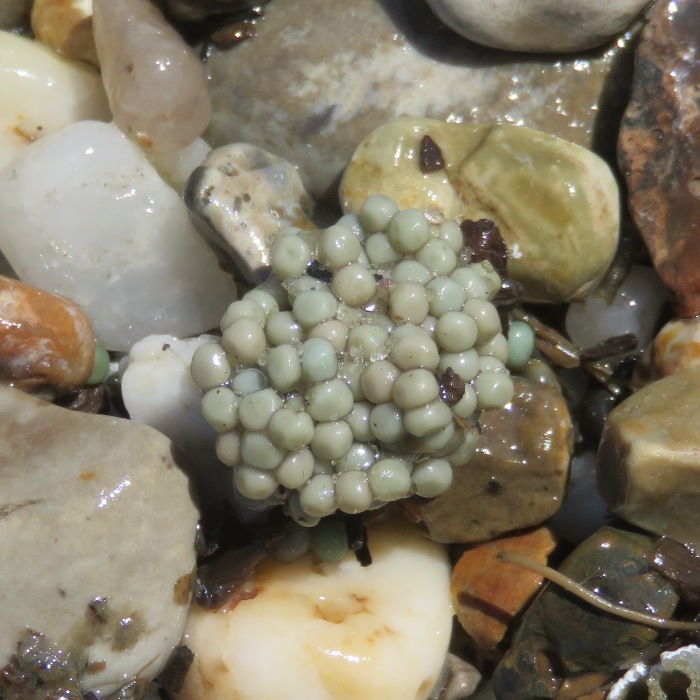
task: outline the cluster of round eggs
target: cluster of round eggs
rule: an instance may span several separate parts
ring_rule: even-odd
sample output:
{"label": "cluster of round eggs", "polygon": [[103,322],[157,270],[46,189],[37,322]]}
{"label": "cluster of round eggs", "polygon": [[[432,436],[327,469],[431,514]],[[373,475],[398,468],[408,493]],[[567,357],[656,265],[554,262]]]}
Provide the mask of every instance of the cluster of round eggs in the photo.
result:
{"label": "cluster of round eggs", "polygon": [[501,406],[512,400],[513,384],[507,369],[508,347],[493,300],[502,282],[490,262],[473,262],[456,221],[433,225],[417,209],[400,210],[393,200],[376,194],[366,200],[357,215],[347,215],[322,232],[288,228],[275,239],[270,252],[271,277],[230,305],[221,321],[222,341],[201,346],[192,358],[191,375],[203,392],[202,414],[219,433],[216,448],[220,461],[234,468],[234,483],[239,492],[250,499],[265,499],[277,493],[286,499],[291,516],[306,525],[337,510],[353,514],[414,494],[431,498],[445,491],[452,481],[452,466],[465,464],[475,449],[474,412]]}

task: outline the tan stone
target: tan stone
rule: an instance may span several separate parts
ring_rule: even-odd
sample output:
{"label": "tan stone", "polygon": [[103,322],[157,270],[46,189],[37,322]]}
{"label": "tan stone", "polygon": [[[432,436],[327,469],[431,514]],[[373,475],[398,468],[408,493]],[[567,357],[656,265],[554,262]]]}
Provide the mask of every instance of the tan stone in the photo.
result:
{"label": "tan stone", "polygon": [[[414,207],[425,210],[433,221],[491,218],[497,223],[509,250],[508,275],[523,285],[523,299],[534,302],[565,302],[582,296],[599,282],[615,255],[619,236],[619,191],[610,167],[590,150],[545,133],[511,125],[479,126],[405,117],[384,124],[364,139],[355,152],[341,181],[340,196],[344,211],[357,212],[368,195],[379,193],[394,198],[402,208]],[[445,168],[427,173],[420,167],[419,148],[423,137],[429,136],[442,152]]]}
{"label": "tan stone", "polygon": [[533,531],[484,543],[466,551],[459,559],[453,570],[451,581],[451,588],[455,612],[460,623],[480,648],[491,652],[501,642],[514,618],[524,609],[543,583],[543,577],[519,566],[500,562],[496,556],[502,551],[518,553],[544,564],[556,545],[556,539],[548,528],[542,527]]}
{"label": "tan stone", "polygon": [[607,504],[617,515],[631,523],[656,533],[696,547],[700,544],[700,436],[696,425],[700,411],[700,369],[695,368],[675,373],[645,387],[628,398],[612,411],[607,419],[598,454],[598,487]]}
{"label": "tan stone", "polygon": [[67,58],[99,66],[92,27],[92,10],[90,0],[35,0],[31,15],[31,27],[37,39]]}
{"label": "tan stone", "polygon": [[0,380],[10,381],[24,387],[33,387],[47,385],[66,390],[78,388],[84,384],[92,370],[95,353],[95,343],[89,319],[79,306],[64,298],[16,280],[0,276],[0,325],[3,329],[0,339]]}

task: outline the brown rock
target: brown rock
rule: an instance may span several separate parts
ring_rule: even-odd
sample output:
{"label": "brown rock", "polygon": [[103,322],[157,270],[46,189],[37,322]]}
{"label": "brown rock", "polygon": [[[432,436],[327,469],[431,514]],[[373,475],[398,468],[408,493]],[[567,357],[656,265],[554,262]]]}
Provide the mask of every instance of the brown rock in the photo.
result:
{"label": "brown rock", "polygon": [[424,521],[431,538],[444,542],[475,542],[487,540],[512,530],[539,525],[558,510],[563,500],[572,448],[572,422],[565,400],[558,391],[547,386],[532,384],[514,376],[515,393],[512,403],[504,408],[485,411],[480,416],[481,443],[476,453],[468,463],[453,470],[453,484],[446,493],[428,502],[412,503],[408,506],[412,516]]}
{"label": "brown rock", "polygon": [[0,326],[4,329],[0,336],[0,380],[9,381],[24,387],[47,385],[66,390],[81,387],[90,375],[94,363],[95,343],[92,328],[89,320],[81,308],[69,300],[16,280],[0,276]]}
{"label": "brown rock", "polygon": [[657,271],[675,296],[675,308],[680,316],[689,317],[700,313],[700,149],[700,116],[697,87],[700,83],[700,2],[696,0],[660,0],[653,8],[637,54],[632,98],[623,120],[619,141],[619,160],[630,190],[629,202],[633,217],[649,248]]}
{"label": "brown rock", "polygon": [[501,642],[511,622],[525,607],[543,583],[543,577],[519,566],[500,562],[497,558],[498,552],[507,551],[525,555],[543,564],[547,564],[547,558],[557,543],[551,531],[545,526],[529,532],[492,541],[475,547],[465,552],[454,567],[451,580],[451,589],[455,612],[460,623],[480,648],[490,652]]}
{"label": "brown rock", "polygon": [[92,27],[92,15],[86,11],[85,3],[80,0],[35,0],[31,15],[31,26],[37,40],[48,46],[67,58],[99,66]]}

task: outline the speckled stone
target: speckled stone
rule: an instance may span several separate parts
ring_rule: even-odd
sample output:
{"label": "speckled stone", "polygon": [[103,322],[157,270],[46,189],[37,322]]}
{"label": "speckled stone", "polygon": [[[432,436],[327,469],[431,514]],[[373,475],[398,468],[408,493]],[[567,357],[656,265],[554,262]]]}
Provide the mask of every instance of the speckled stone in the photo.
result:
{"label": "speckled stone", "polygon": [[[191,499],[188,480],[172,459],[170,441],[152,428],[122,419],[74,412],[31,397],[19,389],[0,386],[0,559],[13,565],[3,567],[3,586],[0,592],[0,662],[3,666],[15,651],[17,639],[27,626],[68,650],[84,650],[89,661],[100,662],[83,678],[82,689],[108,695],[135,676],[151,678],[161,670],[182,634],[190,597],[195,559],[194,541],[199,514]],[[88,605],[97,598],[107,598],[103,619],[91,622]],[[131,626],[134,636],[119,636]]]}
{"label": "speckled stone", "polygon": [[700,317],[684,319],[674,319],[665,324],[656,336],[652,343],[649,363],[652,370],[652,376],[663,377],[682,370],[700,366]]}
{"label": "speckled stone", "polygon": [[643,388],[625,400],[611,412],[607,419],[598,453],[598,486],[602,496],[613,512],[627,521],[652,532],[667,536],[696,548],[700,545],[700,512],[697,506],[700,495],[700,435],[697,430],[697,417],[700,412],[700,368],[695,368],[672,374]]}
{"label": "speckled stone", "polygon": [[477,542],[491,539],[506,532],[540,524],[557,511],[563,500],[572,448],[572,422],[565,400],[559,392],[547,386],[533,384],[513,376],[515,387],[513,402],[504,408],[485,411],[479,417],[481,440],[477,452],[467,464],[455,468],[452,486],[446,493],[428,502],[410,503],[406,506],[413,517],[422,520],[432,538],[444,542]]}
{"label": "speckled stone", "polygon": [[675,296],[675,309],[680,316],[688,317],[700,314],[700,178],[698,168],[700,160],[700,111],[698,107],[698,86],[700,82],[700,2],[696,0],[659,0],[653,8],[637,52],[632,98],[623,120],[619,140],[619,160],[629,188],[629,203],[633,218],[651,252],[654,264],[660,276]]}
{"label": "speckled stone", "polygon": [[408,114],[468,123],[502,122],[530,126],[584,145],[612,146],[629,85],[629,49],[614,48],[566,58],[525,57],[476,46],[447,30],[423,2],[354,0],[350,11],[346,0],[286,0],[265,5],[265,19],[258,24],[256,37],[224,52],[215,52],[208,61],[213,112],[208,138],[214,147],[237,141],[253,143],[299,166],[306,188],[315,199],[325,192],[335,200],[335,183],[352,153],[364,136],[388,119]]}

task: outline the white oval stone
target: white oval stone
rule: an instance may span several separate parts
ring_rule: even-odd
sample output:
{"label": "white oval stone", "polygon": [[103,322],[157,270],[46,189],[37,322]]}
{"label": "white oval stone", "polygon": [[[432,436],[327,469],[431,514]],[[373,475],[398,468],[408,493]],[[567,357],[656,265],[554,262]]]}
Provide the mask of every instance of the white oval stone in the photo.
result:
{"label": "white oval stone", "polygon": [[150,334],[165,333],[183,337],[196,335],[215,327],[229,303],[237,297],[234,281],[219,268],[215,255],[196,232],[181,199],[161,178],[140,150],[112,124],[80,122],[27,148],[20,158],[0,174],[0,248],[22,280],[70,298],[83,307],[93,323],[97,339],[110,350],[128,350],[134,342]]}
{"label": "white oval stone", "polygon": [[0,95],[13,97],[0,100],[0,169],[22,152],[27,145],[79,120],[111,120],[111,115],[99,73],[91,67],[62,58],[42,44],[7,32],[0,32],[0,54],[2,61],[0,68]]}
{"label": "white oval stone", "polygon": [[451,631],[452,609],[449,590],[450,569],[443,547],[426,539],[419,530],[407,524],[386,522],[369,526],[372,566],[362,567],[352,552],[338,563],[315,564],[310,554],[286,565],[269,558],[258,567],[249,584],[255,595],[214,612],[192,607],[183,640],[196,657],[177,700],[309,700],[425,700],[429,696],[443,666]]}

